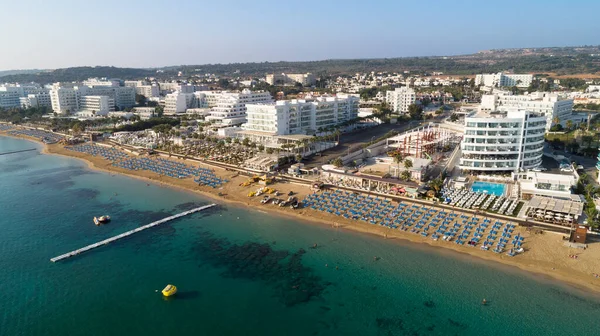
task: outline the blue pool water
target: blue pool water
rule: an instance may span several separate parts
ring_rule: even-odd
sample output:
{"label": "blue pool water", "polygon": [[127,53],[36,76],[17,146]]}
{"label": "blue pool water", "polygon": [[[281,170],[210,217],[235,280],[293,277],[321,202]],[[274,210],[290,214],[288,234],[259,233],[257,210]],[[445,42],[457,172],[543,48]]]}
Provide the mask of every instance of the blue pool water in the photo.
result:
{"label": "blue pool water", "polygon": [[477,181],[473,183],[472,187],[472,191],[477,192],[482,192],[493,195],[498,196],[502,196],[504,193],[506,188],[505,184],[495,183],[483,182]]}

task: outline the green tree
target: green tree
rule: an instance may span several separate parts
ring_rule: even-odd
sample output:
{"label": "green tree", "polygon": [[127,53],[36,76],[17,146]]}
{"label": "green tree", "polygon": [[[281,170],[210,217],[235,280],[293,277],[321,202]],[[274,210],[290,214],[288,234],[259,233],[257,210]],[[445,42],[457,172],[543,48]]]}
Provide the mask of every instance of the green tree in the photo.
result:
{"label": "green tree", "polygon": [[339,167],[337,168],[343,167],[343,161],[341,157],[339,157],[335,158],[332,162],[332,163],[335,167]]}
{"label": "green tree", "polygon": [[411,160],[409,159],[405,159],[404,162],[404,166],[407,170],[413,167],[413,164]]}
{"label": "green tree", "polygon": [[423,108],[421,105],[415,104],[410,104],[408,110],[411,119],[416,120],[421,120],[422,118]]}
{"label": "green tree", "polygon": [[270,147],[266,149],[266,153],[269,154],[269,155],[274,153],[274,149]]}
{"label": "green tree", "polygon": [[136,97],[135,99],[138,105],[141,106],[145,106],[147,102],[147,98],[143,95],[139,94],[136,94],[135,97]]}
{"label": "green tree", "polygon": [[566,122],[566,126],[568,130],[572,130],[574,125],[572,120],[567,120]]}
{"label": "green tree", "polygon": [[218,80],[217,84],[222,88],[226,89],[228,88],[230,84],[229,80],[222,78]]}
{"label": "green tree", "polygon": [[450,120],[453,122],[459,121],[458,120],[459,118],[457,114],[455,113],[454,113],[450,116]]}
{"label": "green tree", "polygon": [[397,165],[397,171],[401,170],[400,169],[400,165],[403,161],[404,160],[404,156],[399,152],[398,152],[393,155],[394,161]]}
{"label": "green tree", "polygon": [[411,173],[407,170],[406,170],[402,172],[400,178],[401,176],[401,179],[406,181],[410,181],[411,177]]}
{"label": "green tree", "polygon": [[76,135],[76,136],[81,134],[84,129],[82,123],[80,122],[76,122],[72,127],[73,134]]}
{"label": "green tree", "polygon": [[244,138],[242,141],[242,145],[246,146],[247,148],[250,144],[250,139],[248,138]]}
{"label": "green tree", "polygon": [[434,179],[429,182],[430,187],[437,193],[435,194],[439,194],[443,185],[443,180],[439,177],[435,179]]}

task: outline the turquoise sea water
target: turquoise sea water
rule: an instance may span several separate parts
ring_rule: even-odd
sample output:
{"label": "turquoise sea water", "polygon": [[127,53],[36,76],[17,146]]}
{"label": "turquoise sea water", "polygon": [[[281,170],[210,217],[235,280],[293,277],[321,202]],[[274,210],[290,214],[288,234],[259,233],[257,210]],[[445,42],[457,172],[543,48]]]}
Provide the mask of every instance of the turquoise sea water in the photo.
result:
{"label": "turquoise sea water", "polygon": [[[221,204],[219,208],[180,219],[60,263],[50,263],[49,258],[209,201],[196,195],[154,185],[126,177],[90,171],[82,161],[32,152],[0,156],[0,335],[597,335],[600,324],[600,300],[598,296],[506,267],[486,263],[448,251],[369,236],[267,215],[261,212]],[[40,146],[26,141],[0,137],[0,152]],[[177,297],[165,301],[157,291],[169,283],[176,284],[180,290]],[[97,227],[91,222],[92,216],[109,213],[114,219],[109,225]],[[482,297],[491,303],[487,306],[480,305]]]}

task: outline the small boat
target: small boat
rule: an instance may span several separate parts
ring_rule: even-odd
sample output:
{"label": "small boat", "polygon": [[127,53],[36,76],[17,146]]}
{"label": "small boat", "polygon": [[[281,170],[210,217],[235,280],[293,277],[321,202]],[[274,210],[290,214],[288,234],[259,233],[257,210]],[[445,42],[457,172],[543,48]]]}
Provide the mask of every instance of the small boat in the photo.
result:
{"label": "small boat", "polygon": [[523,253],[524,251],[524,249],[522,248],[516,248],[514,251],[517,253]]}
{"label": "small boat", "polygon": [[177,289],[176,286],[169,284],[162,290],[162,292],[163,296],[167,297],[175,295],[177,293]]}
{"label": "small boat", "polygon": [[110,216],[106,215],[98,217],[94,217],[93,221],[97,226],[108,222],[110,221]]}
{"label": "small boat", "polygon": [[262,204],[266,204],[269,203],[270,199],[271,200],[270,196],[266,195],[268,196],[264,196],[264,197],[261,201]]}

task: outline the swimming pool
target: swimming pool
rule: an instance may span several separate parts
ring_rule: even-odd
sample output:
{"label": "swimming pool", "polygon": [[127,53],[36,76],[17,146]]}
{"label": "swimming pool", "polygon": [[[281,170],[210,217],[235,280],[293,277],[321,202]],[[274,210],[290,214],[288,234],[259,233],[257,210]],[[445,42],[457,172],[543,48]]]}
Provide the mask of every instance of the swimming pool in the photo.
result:
{"label": "swimming pool", "polygon": [[491,195],[500,196],[504,195],[505,189],[506,189],[506,185],[505,184],[495,183],[483,182],[479,181],[475,181],[472,185],[471,189],[475,192],[483,192]]}

